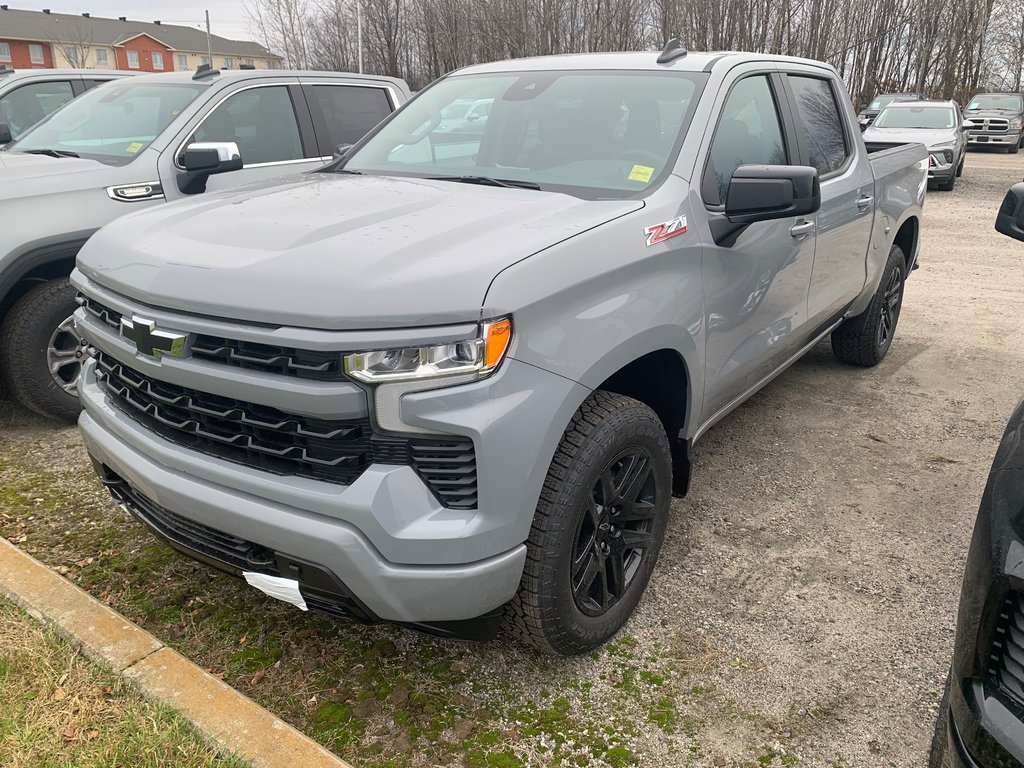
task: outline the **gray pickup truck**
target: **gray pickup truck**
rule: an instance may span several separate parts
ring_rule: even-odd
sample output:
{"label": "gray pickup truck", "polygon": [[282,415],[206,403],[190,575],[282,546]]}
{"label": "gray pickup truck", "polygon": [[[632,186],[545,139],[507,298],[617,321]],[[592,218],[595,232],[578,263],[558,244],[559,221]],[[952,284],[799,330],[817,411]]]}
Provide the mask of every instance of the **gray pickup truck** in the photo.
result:
{"label": "gray pickup truck", "polygon": [[988,145],[992,146],[1005,147],[1009,154],[1016,154],[1024,144],[1024,97],[1017,93],[983,93],[975,96],[968,102],[964,110],[964,117],[972,123],[969,135],[969,145],[976,146]]}
{"label": "gray pickup truck", "polygon": [[[880,363],[892,344],[907,278],[916,263],[927,172],[927,150],[915,143],[868,155],[842,82],[831,67],[813,61],[749,54],[691,54],[671,44],[659,53],[589,54],[472,66],[437,81],[321,173],[126,217],[98,232],[80,252],[72,281],[82,294],[75,321],[93,351],[83,373],[81,431],[98,473],[116,500],[173,546],[298,606],[460,637],[490,638],[502,623],[525,643],[558,654],[581,653],[609,639],[629,617],[649,579],[665,533],[671,498],[688,490],[691,445],[719,420],[829,334],[838,359],[861,367]],[[446,106],[489,100],[485,124],[473,134],[441,130]]]}
{"label": "gray pickup truck", "polygon": [[76,294],[67,282],[78,249],[97,229],[123,215],[164,202],[317,168],[332,158],[334,147],[356,141],[408,98],[409,90],[402,80],[340,73],[252,70],[218,72],[207,68],[196,73],[184,72],[135,76],[89,90],[0,151],[0,344],[0,379],[20,403],[44,415],[74,420],[80,412],[77,389],[84,349],[71,324]]}

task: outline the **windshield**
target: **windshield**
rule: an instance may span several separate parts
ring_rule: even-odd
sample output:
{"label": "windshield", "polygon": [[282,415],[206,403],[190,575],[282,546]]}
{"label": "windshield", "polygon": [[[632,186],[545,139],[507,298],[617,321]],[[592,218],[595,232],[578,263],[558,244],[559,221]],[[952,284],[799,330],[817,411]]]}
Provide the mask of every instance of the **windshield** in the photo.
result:
{"label": "windshield", "polygon": [[906,129],[919,129],[938,130],[954,128],[956,119],[955,111],[952,107],[938,106],[916,107],[894,106],[883,110],[873,124],[875,128]]}
{"label": "windshield", "polygon": [[885,95],[877,98],[870,104],[869,109],[874,110],[880,110],[896,99],[895,95]]}
{"label": "windshield", "polygon": [[23,152],[46,150],[75,154],[109,164],[118,165],[127,163],[147,147],[207,85],[142,82],[119,80],[90,90],[24,134],[13,144],[8,146],[8,151]]}
{"label": "windshield", "polygon": [[484,177],[566,192],[583,197],[619,197],[643,191],[668,171],[707,76],[701,73],[619,72],[548,72],[452,76],[438,83],[402,109],[344,163],[343,171],[428,178],[433,177]]}
{"label": "windshield", "polygon": [[974,110],[978,109],[993,110],[1001,110],[1018,112],[1021,111],[1021,101],[1019,96],[1014,94],[991,94],[987,95],[983,94],[973,98],[968,105],[967,109]]}

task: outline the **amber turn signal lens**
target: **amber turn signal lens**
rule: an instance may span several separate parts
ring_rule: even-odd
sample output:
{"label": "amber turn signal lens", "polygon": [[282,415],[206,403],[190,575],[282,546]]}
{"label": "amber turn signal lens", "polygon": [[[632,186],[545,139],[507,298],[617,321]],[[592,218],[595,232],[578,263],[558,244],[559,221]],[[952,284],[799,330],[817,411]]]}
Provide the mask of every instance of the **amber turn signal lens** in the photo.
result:
{"label": "amber turn signal lens", "polygon": [[511,342],[512,332],[511,322],[508,318],[484,325],[484,340],[485,344],[484,365],[485,370],[491,370],[501,362]]}

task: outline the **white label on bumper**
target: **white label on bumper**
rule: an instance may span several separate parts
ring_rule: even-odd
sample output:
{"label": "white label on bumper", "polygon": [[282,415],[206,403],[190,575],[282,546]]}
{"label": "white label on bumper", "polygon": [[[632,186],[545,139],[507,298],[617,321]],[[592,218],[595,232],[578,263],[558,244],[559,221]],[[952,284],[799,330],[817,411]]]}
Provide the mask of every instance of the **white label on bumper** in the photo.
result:
{"label": "white label on bumper", "polygon": [[304,599],[299,590],[299,581],[252,572],[242,572],[247,583],[272,597],[292,604],[304,611],[308,610]]}

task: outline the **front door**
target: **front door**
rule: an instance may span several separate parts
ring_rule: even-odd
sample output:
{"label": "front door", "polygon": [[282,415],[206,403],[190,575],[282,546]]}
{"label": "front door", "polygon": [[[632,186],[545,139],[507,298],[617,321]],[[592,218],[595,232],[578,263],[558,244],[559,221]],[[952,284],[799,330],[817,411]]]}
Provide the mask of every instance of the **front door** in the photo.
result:
{"label": "front door", "polygon": [[[731,245],[706,242],[703,249],[702,277],[705,294],[706,346],[705,394],[701,421],[707,421],[793,355],[805,340],[807,316],[807,293],[814,259],[814,216],[789,218],[752,224]],[[786,165],[795,153],[795,145],[784,125],[778,105],[784,97],[778,75],[756,74],[735,82],[724,104],[712,142],[702,181],[702,198],[712,216],[723,210],[732,173],[742,164]]]}

